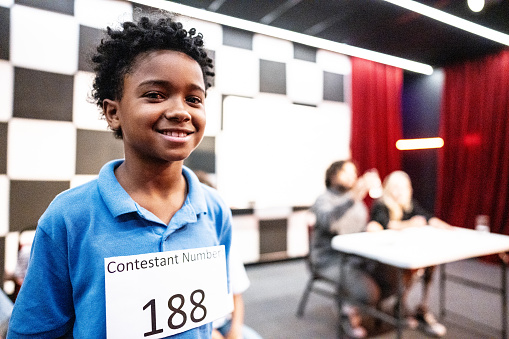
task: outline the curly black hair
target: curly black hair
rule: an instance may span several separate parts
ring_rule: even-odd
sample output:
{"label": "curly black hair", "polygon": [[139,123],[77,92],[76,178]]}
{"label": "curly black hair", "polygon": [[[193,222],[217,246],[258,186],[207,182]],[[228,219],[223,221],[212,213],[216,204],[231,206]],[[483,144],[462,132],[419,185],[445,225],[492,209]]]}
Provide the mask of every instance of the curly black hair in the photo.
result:
{"label": "curly black hair", "polygon": [[[180,22],[174,21],[170,16],[152,20],[145,16],[134,22],[128,21],[121,24],[121,29],[117,30],[107,27],[107,37],[103,39],[97,49],[97,53],[92,56],[92,62],[96,76],[93,83],[92,98],[102,110],[104,99],[118,100],[122,98],[124,78],[131,70],[135,60],[140,54],[158,50],[172,50],[182,52],[196,60],[201,67],[206,88],[211,87],[211,82],[214,77],[212,59],[208,56],[204,46],[202,33],[196,33],[196,29],[185,30]],[[114,135],[118,138],[122,138],[122,130],[116,130]]]}

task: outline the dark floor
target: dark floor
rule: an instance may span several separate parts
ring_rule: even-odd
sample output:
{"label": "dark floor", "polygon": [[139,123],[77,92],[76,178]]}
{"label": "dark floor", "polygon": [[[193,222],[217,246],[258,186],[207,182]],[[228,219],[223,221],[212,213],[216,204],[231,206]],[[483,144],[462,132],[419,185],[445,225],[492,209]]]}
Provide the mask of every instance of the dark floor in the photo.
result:
{"label": "dark floor", "polygon": [[[274,263],[247,265],[247,272],[252,284],[244,295],[246,310],[245,322],[260,333],[265,339],[280,338],[292,339],[297,338],[311,339],[318,338],[335,338],[337,331],[337,314],[334,301],[319,294],[311,294],[303,318],[296,317],[297,306],[308,278],[308,273],[304,260],[300,259]],[[480,291],[449,281],[446,288],[446,317],[441,321],[447,328],[446,339],[482,339],[501,338],[500,331],[502,327],[501,310],[501,298],[493,293]],[[467,260],[447,265],[447,272],[462,276],[495,286],[500,286],[501,276],[499,267],[476,260]],[[377,329],[371,326],[372,322],[366,321],[370,331],[369,338],[387,339],[396,337],[396,330],[386,323]],[[438,317],[439,294],[438,281],[434,281],[431,299],[431,309]],[[417,330],[405,330],[402,337],[406,339],[430,338]],[[409,305],[415,305],[420,299],[420,285],[416,284],[409,298]],[[435,274],[436,280],[439,274]]]}

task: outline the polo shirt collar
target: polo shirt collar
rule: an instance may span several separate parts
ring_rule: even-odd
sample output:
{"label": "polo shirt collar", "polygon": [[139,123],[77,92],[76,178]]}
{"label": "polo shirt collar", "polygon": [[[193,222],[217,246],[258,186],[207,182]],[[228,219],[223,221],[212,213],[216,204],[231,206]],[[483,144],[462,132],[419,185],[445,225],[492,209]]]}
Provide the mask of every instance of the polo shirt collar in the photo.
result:
{"label": "polo shirt collar", "polygon": [[[100,193],[104,200],[108,208],[114,217],[133,212],[139,213],[140,208],[136,202],[132,199],[119,183],[115,176],[114,171],[125,160],[121,159],[111,161],[104,165],[100,171],[98,178],[98,185]],[[188,193],[184,205],[182,209],[186,210],[185,214],[192,219],[196,220],[198,214],[207,213],[207,206],[202,187],[200,181],[191,170],[183,165],[183,173],[188,185]]]}
{"label": "polo shirt collar", "polygon": [[202,184],[197,177],[194,172],[185,166],[183,166],[183,174],[187,181],[188,187],[188,192],[186,200],[191,204],[197,215],[203,213],[207,213],[207,205],[202,186]]}
{"label": "polo shirt collar", "polygon": [[136,203],[134,201],[122,187],[119,183],[115,176],[114,171],[119,165],[123,163],[123,160],[113,160],[103,166],[99,173],[98,180],[98,185],[100,193],[106,205],[114,217],[118,217],[120,215],[137,211]]}

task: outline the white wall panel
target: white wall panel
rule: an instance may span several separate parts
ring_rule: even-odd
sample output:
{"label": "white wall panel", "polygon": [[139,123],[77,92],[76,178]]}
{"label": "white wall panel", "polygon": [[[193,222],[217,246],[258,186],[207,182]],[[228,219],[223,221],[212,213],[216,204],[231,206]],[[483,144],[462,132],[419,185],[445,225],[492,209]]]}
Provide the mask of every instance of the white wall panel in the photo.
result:
{"label": "white wall panel", "polygon": [[68,180],[73,177],[75,172],[76,146],[76,130],[72,123],[68,122],[51,121],[24,119],[13,119],[9,121],[8,146],[7,154],[8,158],[7,173],[10,179],[24,180],[22,179],[39,180]]}
{"label": "white wall panel", "polygon": [[78,59],[78,51],[79,29],[77,21],[71,16],[42,10],[19,5],[14,5],[11,9],[11,57],[11,62],[16,66],[46,71],[71,75],[77,71]]}
{"label": "white wall panel", "polygon": [[213,136],[217,135],[220,131],[221,127],[222,113],[222,94],[214,87],[207,90],[207,96],[205,101],[206,117],[206,123],[205,136]]}
{"label": "white wall panel", "polygon": [[215,85],[221,93],[235,95],[252,97],[259,93],[259,60],[251,51],[227,46],[222,46],[216,53],[216,74]]}
{"label": "white wall panel", "polygon": [[71,180],[70,184],[70,188],[76,187],[86,183],[95,179],[99,176],[96,175],[75,175]]}
{"label": "white wall panel", "polygon": [[222,45],[223,34],[221,25],[214,23],[196,19],[183,16],[179,16],[179,18],[186,29],[195,28],[198,33],[202,33],[205,43],[204,47],[209,50],[215,50],[219,49]]}
{"label": "white wall panel", "polygon": [[77,128],[86,129],[105,131],[108,127],[106,120],[102,116],[98,106],[89,99],[90,98],[94,74],[86,72],[80,71],[74,76],[73,114],[73,121]]}
{"label": "white wall panel", "polygon": [[79,24],[100,29],[104,29],[108,26],[115,28],[119,26],[119,23],[127,20],[132,20],[132,6],[130,3],[116,0],[74,0],[74,15]]}
{"label": "white wall panel", "polygon": [[252,215],[243,215],[241,216],[234,216],[232,221],[233,233],[232,247],[231,251],[241,256],[242,262],[247,263],[257,262],[260,257],[260,249],[259,245],[260,239],[259,234],[258,219]]}
{"label": "white wall panel", "polygon": [[0,175],[0,236],[4,236],[9,230],[9,191],[10,193],[9,186],[9,181],[6,175]]}
{"label": "white wall panel", "polygon": [[9,7],[14,4],[14,0],[0,0],[0,6],[5,7]]}
{"label": "white wall panel", "polygon": [[348,56],[325,50],[318,49],[317,52],[316,62],[318,66],[319,66],[325,71],[341,74],[351,74],[351,62]]}
{"label": "white wall panel", "polygon": [[323,71],[314,63],[301,60],[295,59],[287,63],[287,96],[294,102],[304,104],[315,105],[319,104],[323,98]]}
{"label": "white wall panel", "polygon": [[284,102],[234,97],[226,97],[223,108],[224,128],[220,143],[221,151],[218,155],[218,188],[226,200],[234,206],[245,207],[254,204],[258,208],[274,206],[309,206],[323,189],[323,178],[325,170],[330,163],[345,156],[349,144],[345,144],[345,133],[340,133],[342,126],[349,126],[349,111],[347,105],[325,106],[321,109],[306,106],[286,104]]}
{"label": "white wall panel", "polygon": [[309,211],[305,210],[292,213],[288,219],[287,242],[287,253],[289,257],[301,257],[307,255],[309,250],[308,225],[311,224],[313,219]]}
{"label": "white wall panel", "polygon": [[253,52],[261,59],[280,62],[287,62],[293,59],[293,44],[292,42],[276,38],[260,34],[254,34],[253,39]]}
{"label": "white wall panel", "polygon": [[11,64],[5,61],[0,60],[0,121],[8,121],[8,119],[12,117],[13,99],[13,80],[14,74],[13,68]]}

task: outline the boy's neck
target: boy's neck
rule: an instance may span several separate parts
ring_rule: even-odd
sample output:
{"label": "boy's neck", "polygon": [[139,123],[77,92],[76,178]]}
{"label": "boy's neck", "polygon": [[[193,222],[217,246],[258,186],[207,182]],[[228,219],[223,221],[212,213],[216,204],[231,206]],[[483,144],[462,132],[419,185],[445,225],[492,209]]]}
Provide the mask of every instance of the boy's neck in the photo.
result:
{"label": "boy's neck", "polygon": [[168,224],[173,216],[182,206],[186,198],[188,189],[186,180],[182,173],[183,162],[178,162],[172,163],[165,166],[133,166],[126,161],[115,170],[115,175],[119,183],[136,203],[150,211],[166,224]]}
{"label": "boy's neck", "polygon": [[156,193],[158,190],[162,195],[167,194],[174,190],[180,190],[183,182],[185,185],[185,180],[182,173],[183,162],[177,162],[161,164],[144,164],[142,165],[126,161],[125,160],[115,171],[115,175],[120,184],[129,192],[133,191],[135,192],[141,190],[147,192],[151,192]]}

